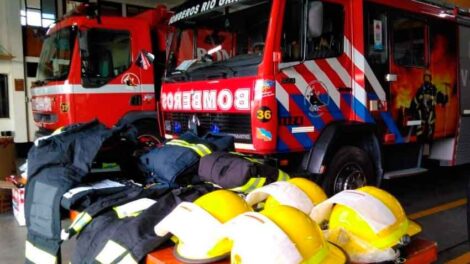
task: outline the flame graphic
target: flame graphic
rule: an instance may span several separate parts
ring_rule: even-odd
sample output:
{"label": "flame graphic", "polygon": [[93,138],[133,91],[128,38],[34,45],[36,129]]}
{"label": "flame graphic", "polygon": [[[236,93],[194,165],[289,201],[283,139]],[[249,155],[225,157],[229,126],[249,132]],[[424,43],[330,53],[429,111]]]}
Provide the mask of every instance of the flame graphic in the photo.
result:
{"label": "flame graphic", "polygon": [[[456,88],[457,86],[457,55],[456,53],[457,47],[452,34],[448,36],[441,34],[433,34],[431,42],[430,67],[432,78],[432,82],[440,93],[448,96],[449,101],[445,106],[437,104],[436,109],[436,118],[435,137],[441,137],[455,134],[458,117],[458,101]],[[418,90],[423,85],[423,77],[426,69],[422,68],[402,67],[393,66],[392,70],[398,74],[398,81],[391,86],[392,105],[394,109],[392,113],[396,121],[404,109],[408,109]]]}

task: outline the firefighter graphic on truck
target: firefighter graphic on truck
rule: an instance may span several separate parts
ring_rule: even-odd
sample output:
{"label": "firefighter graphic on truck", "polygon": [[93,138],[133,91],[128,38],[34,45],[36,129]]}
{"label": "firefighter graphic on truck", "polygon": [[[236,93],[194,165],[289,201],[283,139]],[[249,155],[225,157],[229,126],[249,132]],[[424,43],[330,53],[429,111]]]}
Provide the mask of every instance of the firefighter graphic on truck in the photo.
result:
{"label": "firefighter graphic on truck", "polygon": [[412,115],[412,119],[421,121],[416,128],[416,135],[419,142],[431,142],[434,136],[436,119],[436,105],[439,104],[443,106],[447,104],[449,99],[447,94],[440,92],[432,82],[432,75],[430,71],[426,70],[423,77],[423,83],[416,93],[410,105],[410,114]]}

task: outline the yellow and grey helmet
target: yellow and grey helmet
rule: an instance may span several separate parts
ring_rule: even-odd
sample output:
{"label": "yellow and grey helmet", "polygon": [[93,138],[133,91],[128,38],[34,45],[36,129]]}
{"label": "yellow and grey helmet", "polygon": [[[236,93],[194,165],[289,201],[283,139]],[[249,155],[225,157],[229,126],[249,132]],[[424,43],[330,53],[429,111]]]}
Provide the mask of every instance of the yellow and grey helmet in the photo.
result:
{"label": "yellow and grey helmet", "polygon": [[226,236],[223,230],[223,224],[235,217],[243,213],[251,211],[251,209],[242,198],[235,193],[227,190],[218,190],[202,196],[192,203],[184,202],[179,205],[154,228],[157,235],[163,236],[171,232],[176,239],[177,243],[174,251],[175,257],[184,262],[210,263],[224,258],[228,256],[232,247],[232,243]]}

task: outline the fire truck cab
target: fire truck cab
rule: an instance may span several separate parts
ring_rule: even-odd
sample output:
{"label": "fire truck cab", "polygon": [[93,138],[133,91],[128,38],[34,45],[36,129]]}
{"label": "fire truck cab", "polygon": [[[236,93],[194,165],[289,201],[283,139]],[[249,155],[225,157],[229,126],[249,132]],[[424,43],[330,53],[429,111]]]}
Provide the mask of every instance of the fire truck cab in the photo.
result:
{"label": "fire truck cab", "polygon": [[69,124],[89,121],[96,118],[108,126],[112,126],[123,120],[136,124],[140,134],[161,135],[157,123],[157,101],[164,67],[168,21],[171,14],[163,5],[131,18],[99,16],[97,7],[86,3],[63,19],[50,27],[44,41],[38,68],[38,80],[32,90],[32,110],[35,123],[40,128],[38,135],[45,135],[56,129]]}
{"label": "fire truck cab", "polygon": [[470,162],[470,99],[468,68],[470,64],[470,20],[465,12],[457,7],[445,7],[422,1],[394,0],[275,0],[271,1],[249,0],[202,0],[188,2],[177,8],[169,23],[177,29],[171,42],[165,80],[162,86],[161,105],[163,109],[165,136],[172,139],[187,130],[202,134],[209,132],[226,134],[235,136],[237,150],[262,156],[306,171],[320,182],[329,194],[366,185],[378,185],[384,179],[390,179],[424,172],[429,160],[449,167]]}

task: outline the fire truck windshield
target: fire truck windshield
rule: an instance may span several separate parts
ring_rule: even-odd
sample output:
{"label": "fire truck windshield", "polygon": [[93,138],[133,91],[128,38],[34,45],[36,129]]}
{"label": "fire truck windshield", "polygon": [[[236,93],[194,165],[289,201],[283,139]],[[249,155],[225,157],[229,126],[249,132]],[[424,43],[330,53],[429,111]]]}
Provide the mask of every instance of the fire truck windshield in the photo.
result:
{"label": "fire truck windshield", "polygon": [[48,35],[45,40],[44,40],[39,62],[37,76],[39,81],[65,80],[68,76],[73,49],[75,41],[76,31],[73,27],[67,27],[54,32]]}
{"label": "fire truck windshield", "polygon": [[247,0],[219,6],[220,4],[208,11],[202,12],[203,5],[198,4],[197,14],[183,18],[177,16],[181,13],[192,14],[190,10],[194,10],[194,6],[176,13],[171,22],[177,29],[172,39],[169,55],[166,80],[175,81],[204,80],[210,78],[223,78],[254,75],[262,59],[270,14],[271,1]]}

